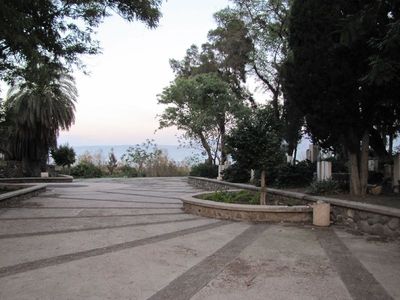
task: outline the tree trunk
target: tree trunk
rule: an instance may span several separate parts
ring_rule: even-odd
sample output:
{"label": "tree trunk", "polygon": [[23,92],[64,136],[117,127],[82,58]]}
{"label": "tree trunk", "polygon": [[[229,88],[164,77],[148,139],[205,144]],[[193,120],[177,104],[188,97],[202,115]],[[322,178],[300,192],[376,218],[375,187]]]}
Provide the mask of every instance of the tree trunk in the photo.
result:
{"label": "tree trunk", "polygon": [[348,155],[349,157],[350,181],[350,194],[353,195],[359,196],[361,193],[361,184],[359,174],[358,160],[357,153],[354,153],[349,151]]}
{"label": "tree trunk", "polygon": [[365,197],[367,193],[368,175],[368,168],[369,148],[369,132],[365,131],[362,138],[362,147],[361,151],[360,168],[360,188],[361,196]]}
{"label": "tree trunk", "polygon": [[265,170],[262,170],[261,173],[261,182],[260,199],[260,205],[266,205],[266,199],[267,195],[266,190],[266,174]]}
{"label": "tree trunk", "polygon": [[41,160],[32,160],[24,158],[22,161],[22,163],[23,175],[26,177],[40,177],[41,173]]}
{"label": "tree trunk", "polygon": [[221,155],[221,159],[220,164],[223,165],[225,164],[227,157],[225,146],[225,133],[226,135],[225,128],[225,119],[220,125],[220,143]]}
{"label": "tree trunk", "polygon": [[210,146],[209,145],[206,139],[203,134],[200,133],[199,135],[201,143],[203,147],[207,154],[207,160],[208,164],[212,165],[213,163],[213,157]]}
{"label": "tree trunk", "polygon": [[292,165],[295,165],[296,164],[297,154],[298,143],[296,141],[296,144],[294,150]]}

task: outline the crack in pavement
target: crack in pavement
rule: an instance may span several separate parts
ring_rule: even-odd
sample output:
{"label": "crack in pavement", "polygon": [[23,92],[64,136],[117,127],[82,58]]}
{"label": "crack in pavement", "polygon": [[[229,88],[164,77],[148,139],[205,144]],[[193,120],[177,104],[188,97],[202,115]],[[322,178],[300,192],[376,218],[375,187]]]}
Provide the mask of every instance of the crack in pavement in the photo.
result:
{"label": "crack in pavement", "polygon": [[218,221],[207,224],[171,232],[137,240],[130,241],[99,248],[92,249],[68,254],[51,257],[14,265],[4,267],[0,268],[0,278],[43,268],[62,264],[87,258],[124,250],[155,243],[171,239],[185,235],[216,228],[231,223],[227,221]]}

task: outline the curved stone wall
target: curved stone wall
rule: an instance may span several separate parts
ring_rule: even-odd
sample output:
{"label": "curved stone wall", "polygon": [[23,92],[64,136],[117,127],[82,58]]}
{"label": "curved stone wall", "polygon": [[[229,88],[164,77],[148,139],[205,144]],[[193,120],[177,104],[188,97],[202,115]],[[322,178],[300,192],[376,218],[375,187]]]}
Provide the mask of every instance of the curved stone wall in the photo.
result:
{"label": "curved stone wall", "polygon": [[203,193],[195,194],[181,197],[183,204],[183,210],[189,213],[202,216],[220,219],[240,221],[263,222],[295,222],[308,223],[312,221],[312,208],[306,205],[302,206],[283,206],[261,205],[248,205],[223,203],[199,199],[194,197]]}

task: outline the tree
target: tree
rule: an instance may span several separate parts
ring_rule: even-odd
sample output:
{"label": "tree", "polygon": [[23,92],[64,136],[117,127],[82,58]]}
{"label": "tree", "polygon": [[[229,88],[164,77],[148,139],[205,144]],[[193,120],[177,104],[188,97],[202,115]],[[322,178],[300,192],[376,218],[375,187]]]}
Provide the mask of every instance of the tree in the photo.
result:
{"label": "tree", "polygon": [[215,73],[205,73],[186,78],[182,77],[178,77],[169,87],[165,88],[163,92],[159,97],[159,103],[169,105],[160,117],[160,128],[175,126],[179,129],[184,130],[187,137],[199,141],[207,154],[209,164],[214,163],[213,147],[220,149],[221,155],[220,163],[223,164],[226,159],[225,138],[227,130],[234,120],[235,116],[245,109],[241,99],[238,99],[228,83]]}
{"label": "tree", "polygon": [[18,77],[25,76],[25,68],[30,65],[40,63],[50,63],[57,66],[66,68],[74,66],[82,67],[79,56],[85,54],[95,54],[99,52],[99,44],[93,37],[95,30],[107,16],[115,13],[129,21],[138,20],[143,22],[151,28],[156,27],[161,14],[159,10],[162,0],[96,0],[92,1],[64,0],[23,1],[3,0],[0,3],[0,80],[5,80],[11,83]]}
{"label": "tree", "polygon": [[145,174],[144,171],[147,165],[153,157],[158,155],[161,151],[157,146],[157,145],[153,143],[153,140],[146,140],[146,142],[141,144],[137,144],[134,146],[128,148],[125,154],[121,158],[128,166],[132,166],[137,168],[138,174],[139,176],[143,176]]}
{"label": "tree", "polygon": [[115,155],[114,152],[113,148],[112,148],[108,156],[107,168],[112,176],[115,169],[117,166],[117,160]]}
{"label": "tree", "polygon": [[242,166],[248,169],[255,169],[261,171],[261,182],[260,205],[266,205],[266,171],[275,168],[284,161],[284,152],[282,148],[282,137],[281,133],[282,125],[275,117],[273,107],[269,106],[257,108],[253,113],[239,121],[237,126],[230,134],[227,138],[227,143],[229,151],[233,159]]}
{"label": "tree", "polygon": [[5,103],[6,113],[6,121],[8,132],[8,154],[11,158],[22,161],[26,176],[39,176],[41,161],[46,159],[50,148],[56,146],[56,139],[60,129],[65,130],[69,129],[74,120],[75,104],[77,96],[77,91],[72,77],[61,70],[56,71],[52,68],[48,69],[45,65],[40,65],[35,68],[29,70],[29,74],[28,78],[32,81],[20,80],[13,85],[8,92]]}
{"label": "tree", "polygon": [[290,52],[286,64],[285,88],[292,99],[305,114],[307,130],[316,142],[325,148],[334,148],[342,144],[348,154],[350,174],[350,190],[353,195],[366,195],[368,172],[368,155],[370,145],[376,149],[378,144],[382,144],[382,137],[379,133],[379,126],[398,120],[398,114],[389,111],[387,107],[397,108],[399,104],[397,96],[364,79],[370,72],[370,67],[367,62],[377,54],[374,41],[385,36],[391,22],[390,14],[398,15],[397,8],[388,1],[377,2],[373,1],[356,2],[340,1],[296,0],[292,5],[289,32],[289,42]]}
{"label": "tree", "polygon": [[67,166],[69,172],[69,170],[71,165],[75,163],[76,159],[76,154],[73,148],[71,147],[67,144],[65,144],[51,150],[51,155],[57,165],[64,167]]}
{"label": "tree", "polygon": [[240,72],[243,81],[246,75],[255,76],[260,82],[267,94],[271,97],[270,101],[273,106],[276,118],[283,120],[284,127],[283,131],[284,137],[288,145],[287,152],[289,156],[293,156],[295,162],[297,145],[301,137],[301,128],[303,124],[303,115],[290,98],[282,89],[282,65],[287,56],[287,50],[289,9],[291,1],[287,0],[269,0],[265,1],[233,0],[234,6],[223,10],[215,14],[218,26],[215,30],[209,32],[209,36],[213,44],[223,56],[227,62],[233,61],[237,62],[237,68]]}

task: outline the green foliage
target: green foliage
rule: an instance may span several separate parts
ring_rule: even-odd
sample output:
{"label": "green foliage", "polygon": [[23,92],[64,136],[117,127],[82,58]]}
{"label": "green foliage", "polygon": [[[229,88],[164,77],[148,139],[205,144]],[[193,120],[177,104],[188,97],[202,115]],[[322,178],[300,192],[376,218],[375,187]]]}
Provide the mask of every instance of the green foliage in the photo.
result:
{"label": "green foliage", "polygon": [[97,166],[92,163],[88,162],[81,162],[71,168],[71,175],[75,177],[88,178],[98,178],[103,176],[103,173],[100,167]]}
{"label": "green foliage", "polygon": [[143,176],[145,168],[154,157],[160,154],[161,150],[157,148],[157,144],[154,144],[152,140],[146,140],[146,142],[141,144],[137,144],[133,147],[129,147],[126,152],[121,158],[125,163],[126,165],[136,167],[139,176]]}
{"label": "green foliage", "polygon": [[14,160],[23,161],[24,165],[29,167],[25,172],[25,176],[40,176],[39,171],[40,161],[46,159],[50,148],[56,147],[56,139],[60,130],[68,130],[74,121],[75,103],[77,96],[77,92],[73,78],[62,70],[49,69],[47,65],[37,65],[30,70],[29,80],[19,80],[14,83],[8,92],[5,104],[5,109],[6,113],[5,120],[2,125],[2,130],[7,138],[5,150],[8,159]]}
{"label": "green foliage", "polygon": [[99,43],[92,38],[95,30],[107,16],[115,13],[129,21],[138,20],[143,22],[152,28],[156,26],[161,15],[159,8],[162,0],[121,0],[105,1],[101,0],[87,1],[48,0],[40,1],[25,1],[3,0],[0,3],[0,80],[4,79],[11,83],[17,76],[24,76],[24,69],[29,65],[34,65],[38,63],[47,63],[57,67],[82,66],[78,56],[85,54],[95,54],[99,52]]}
{"label": "green foliage", "polygon": [[228,203],[245,204],[258,205],[259,203],[259,193],[247,191],[231,192],[221,191],[220,191],[210,194],[200,195],[201,199],[205,200],[209,200],[219,202]]}
{"label": "green foliage", "polygon": [[241,167],[238,163],[231,164],[228,168],[223,171],[223,180],[225,181],[239,183],[248,183],[250,180],[251,175],[249,170]]}
{"label": "green foliage", "polygon": [[74,81],[72,77],[60,71],[55,73],[47,73],[47,66],[39,66],[36,70],[37,72],[32,79],[34,81],[19,81],[9,89],[5,103],[6,111],[6,121],[9,126],[9,140],[8,144],[14,159],[19,160],[26,158],[33,160],[40,160],[43,155],[47,155],[49,148],[55,145],[57,136],[60,130],[68,130],[74,121],[75,104],[77,97],[77,92]]}
{"label": "green foliage", "polygon": [[187,138],[195,140],[202,145],[207,155],[209,164],[215,161],[214,153],[216,153],[220,143],[222,151],[221,156],[225,155],[224,139],[227,128],[234,120],[245,108],[228,83],[215,73],[207,73],[205,74],[200,74],[189,77],[177,77],[173,83],[163,91],[159,98],[158,103],[163,104],[168,106],[160,117],[160,129],[166,127],[175,126],[179,129],[184,131]]}
{"label": "green foliage", "polygon": [[57,165],[64,167],[67,166],[69,167],[76,162],[76,155],[74,149],[67,144],[66,144],[58,147],[59,148],[53,149],[51,151],[51,155]]}
{"label": "green foliage", "polygon": [[211,178],[216,178],[218,175],[218,166],[216,165],[205,163],[201,163],[191,167],[190,176],[204,177]]}
{"label": "green foliage", "polygon": [[136,168],[132,167],[128,165],[124,165],[119,168],[120,175],[124,177],[136,177],[138,176],[138,172],[137,172]]}
{"label": "green foliage", "polygon": [[314,173],[316,169],[316,164],[309,161],[301,161],[294,165],[286,164],[280,165],[276,170],[274,176],[270,176],[269,178],[273,185],[277,187],[303,187],[308,185],[312,182]]}
{"label": "green foliage", "polygon": [[186,176],[189,172],[189,167],[184,164],[179,164],[169,158],[167,154],[165,153],[149,140],[139,146],[139,144],[129,148],[126,153],[122,157],[126,167],[134,167],[137,171],[136,176],[150,176],[154,177],[175,176]]}
{"label": "green foliage", "polygon": [[322,181],[313,181],[307,190],[307,194],[308,193],[316,195],[326,195],[337,194],[341,192],[340,184],[337,181],[333,180],[326,180]]}
{"label": "green foliage", "polygon": [[269,105],[256,110],[251,114],[238,122],[237,128],[233,129],[231,133],[227,138],[227,145],[234,161],[238,162],[242,167],[249,169],[266,170],[274,168],[279,165],[284,161],[284,155],[282,147],[281,124],[274,116],[274,111]]}

